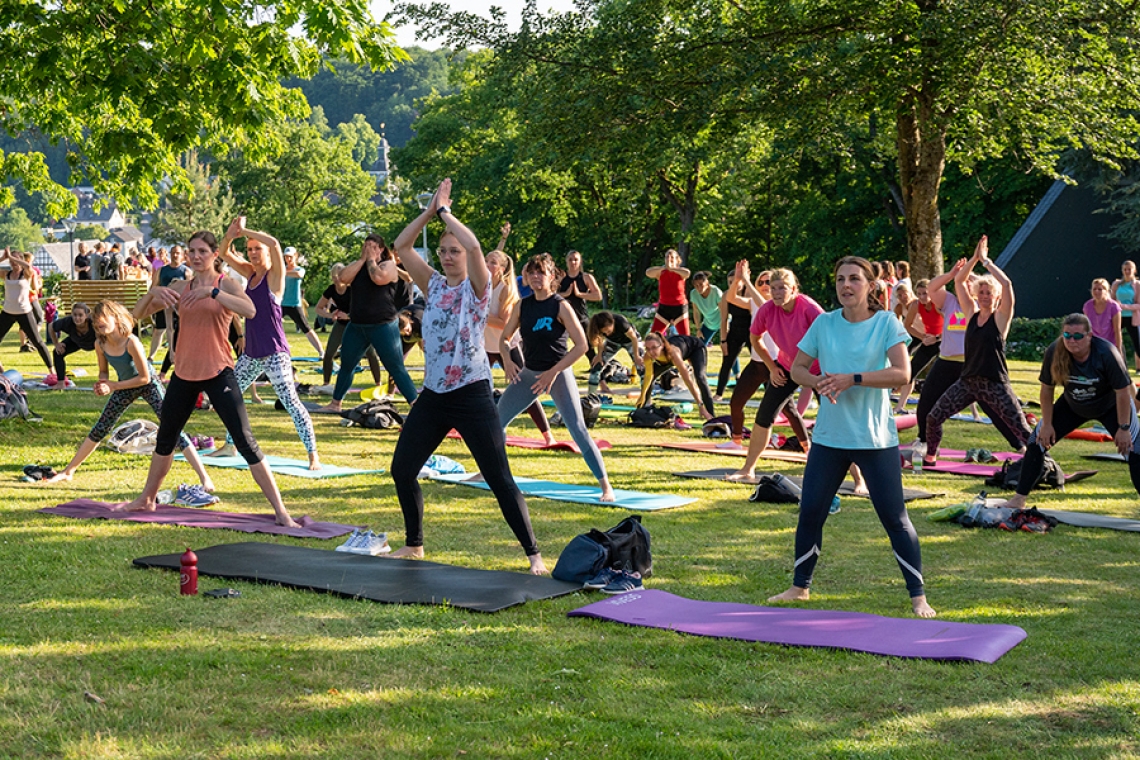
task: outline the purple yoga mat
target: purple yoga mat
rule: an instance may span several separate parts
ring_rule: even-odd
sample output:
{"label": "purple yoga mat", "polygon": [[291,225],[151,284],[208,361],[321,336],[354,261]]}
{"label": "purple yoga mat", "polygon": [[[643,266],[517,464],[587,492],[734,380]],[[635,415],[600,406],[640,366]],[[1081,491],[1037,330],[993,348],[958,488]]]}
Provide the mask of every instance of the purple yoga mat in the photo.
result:
{"label": "purple yoga mat", "polygon": [[188,527],[211,529],[228,529],[245,533],[263,533],[285,535],[301,538],[331,539],[348,533],[355,527],[336,523],[314,521],[309,515],[294,519],[301,527],[288,528],[277,525],[271,513],[260,514],[232,513],[160,504],[155,512],[114,512],[110,510],[115,504],[85,499],[78,499],[55,507],[43,508],[39,512],[78,518],[91,518],[114,519],[146,523],[173,524]]}
{"label": "purple yoga mat", "polygon": [[568,613],[570,617],[589,617],[631,625],[677,631],[694,635],[797,646],[831,647],[882,655],[939,660],[971,660],[992,664],[1028,636],[1022,628],[1009,625],[955,623],[936,619],[892,618],[863,613],[797,608],[784,608],[690,600],[658,590],[641,590],[609,598]]}

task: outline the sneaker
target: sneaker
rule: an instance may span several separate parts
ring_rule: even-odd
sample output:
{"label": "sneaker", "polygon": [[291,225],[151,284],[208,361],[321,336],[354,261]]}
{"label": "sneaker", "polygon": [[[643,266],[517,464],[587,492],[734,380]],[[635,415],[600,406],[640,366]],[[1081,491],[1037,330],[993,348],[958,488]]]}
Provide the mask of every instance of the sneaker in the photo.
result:
{"label": "sneaker", "polygon": [[619,571],[611,582],[601,589],[603,593],[611,595],[623,594],[643,588],[642,578],[639,572],[635,572]]}
{"label": "sneaker", "polygon": [[354,529],[346,541],[340,546],[336,547],[335,551],[340,552],[352,552],[354,548],[364,537],[364,532],[358,529]]}
{"label": "sneaker", "polygon": [[601,589],[607,586],[616,578],[620,576],[621,572],[610,568],[604,568],[592,578],[586,581],[582,586],[586,589]]}
{"label": "sneaker", "polygon": [[841,510],[841,506],[840,499],[837,494],[837,496],[833,497],[833,500],[829,508],[829,514],[838,514]]}
{"label": "sneaker", "polygon": [[691,430],[693,426],[685,422],[682,418],[678,417],[674,423],[674,428],[677,430]]}
{"label": "sneaker", "polygon": [[357,546],[350,550],[354,553],[373,556],[390,553],[391,549],[388,543],[386,533],[375,534],[370,529],[364,536]]}
{"label": "sneaker", "polygon": [[173,503],[180,505],[194,507],[202,507],[218,503],[221,499],[205,490],[203,486],[196,484],[192,485],[180,484],[177,490]]}

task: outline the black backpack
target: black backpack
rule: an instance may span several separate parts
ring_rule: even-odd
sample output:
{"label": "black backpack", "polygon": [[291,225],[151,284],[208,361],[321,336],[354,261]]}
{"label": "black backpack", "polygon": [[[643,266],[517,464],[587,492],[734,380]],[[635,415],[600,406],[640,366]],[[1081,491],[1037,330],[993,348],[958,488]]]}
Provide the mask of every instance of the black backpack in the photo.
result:
{"label": "black backpack", "polygon": [[0,373],[0,419],[7,419],[17,417],[28,419],[34,416],[29,409],[26,394],[22,387],[12,382],[9,377]]}
{"label": "black backpack", "polygon": [[593,428],[599,417],[602,405],[602,400],[599,394],[590,394],[581,398],[581,407],[583,419],[587,428]]}
{"label": "black backpack", "polygon": [[396,409],[393,403],[387,399],[375,399],[348,410],[341,411],[340,415],[351,424],[370,429],[385,429],[401,426],[404,422],[404,418]]}
{"label": "black backpack", "polygon": [[800,498],[794,491],[769,475],[762,475],[750,498],[749,502],[778,503],[799,503]]}
{"label": "black backpack", "polygon": [[671,425],[675,420],[677,415],[673,411],[672,407],[651,405],[636,409],[629,413],[630,424],[635,427],[648,428],[661,428]]}
{"label": "black backpack", "polygon": [[[986,486],[1008,490],[1016,490],[1020,481],[1024,459],[1004,461],[1000,470],[993,476],[985,481]],[[1041,475],[1032,488],[1047,487],[1064,489],[1065,475],[1056,461],[1046,453],[1044,457],[1044,464]]]}
{"label": "black backpack", "polygon": [[576,583],[585,583],[607,567],[639,572],[644,578],[652,575],[652,562],[649,531],[641,524],[641,517],[637,515],[627,518],[610,530],[604,532],[593,529],[572,539],[560,555],[552,574],[555,579]]}
{"label": "black backpack", "polygon": [[603,367],[601,373],[601,380],[607,383],[612,383],[622,385],[629,383],[632,377],[630,370],[619,362],[615,360],[611,359]]}

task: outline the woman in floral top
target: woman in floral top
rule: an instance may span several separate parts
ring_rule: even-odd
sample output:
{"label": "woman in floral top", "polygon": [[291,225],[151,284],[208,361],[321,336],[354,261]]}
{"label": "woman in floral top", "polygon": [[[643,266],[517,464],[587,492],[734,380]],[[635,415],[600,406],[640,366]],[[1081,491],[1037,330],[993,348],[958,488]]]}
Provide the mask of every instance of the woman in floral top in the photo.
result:
{"label": "woman in floral top", "polygon": [[[483,343],[491,291],[490,276],[479,243],[474,234],[450,213],[451,180],[443,180],[427,209],[396,238],[393,245],[416,285],[427,295],[422,327],[425,360],[424,389],[409,413],[393,456],[391,469],[405,523],[406,545],[389,556],[411,558],[423,558],[423,497],[418,481],[418,472],[453,427],[461,434],[504,516],[525,551],[533,574],[546,574],[530,522],[527,505],[512,476],[505,451],[505,440],[492,394],[491,371]],[[412,248],[425,226],[436,214],[447,226],[438,251],[442,275],[425,262]]]}

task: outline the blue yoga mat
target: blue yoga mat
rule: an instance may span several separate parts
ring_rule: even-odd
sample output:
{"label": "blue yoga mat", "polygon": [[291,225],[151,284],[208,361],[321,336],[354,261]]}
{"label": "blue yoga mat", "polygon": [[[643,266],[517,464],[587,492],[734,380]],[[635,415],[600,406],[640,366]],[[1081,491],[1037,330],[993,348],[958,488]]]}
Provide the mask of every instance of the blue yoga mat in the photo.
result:
{"label": "blue yoga mat", "polygon": [[[642,492],[614,489],[615,502],[602,502],[599,498],[601,491],[600,487],[565,484],[515,476],[516,484],[525,495],[553,500],[609,507],[619,507],[636,511],[652,511],[683,506],[696,501],[696,499],[668,494],[654,494]],[[467,473],[435,475],[432,480],[490,490],[488,485],[482,481],[471,481],[472,474]]]}
{"label": "blue yoga mat", "polygon": [[[308,469],[308,463],[305,461],[275,456],[266,456],[265,460],[273,473],[313,479],[345,477],[358,475],[384,473],[384,469],[362,469],[340,466],[322,462],[322,469],[313,471]],[[201,458],[204,464],[217,467],[243,469],[248,469],[248,463],[240,456],[218,457],[213,457],[202,455]],[[183,455],[179,454],[175,458],[184,461]]]}

